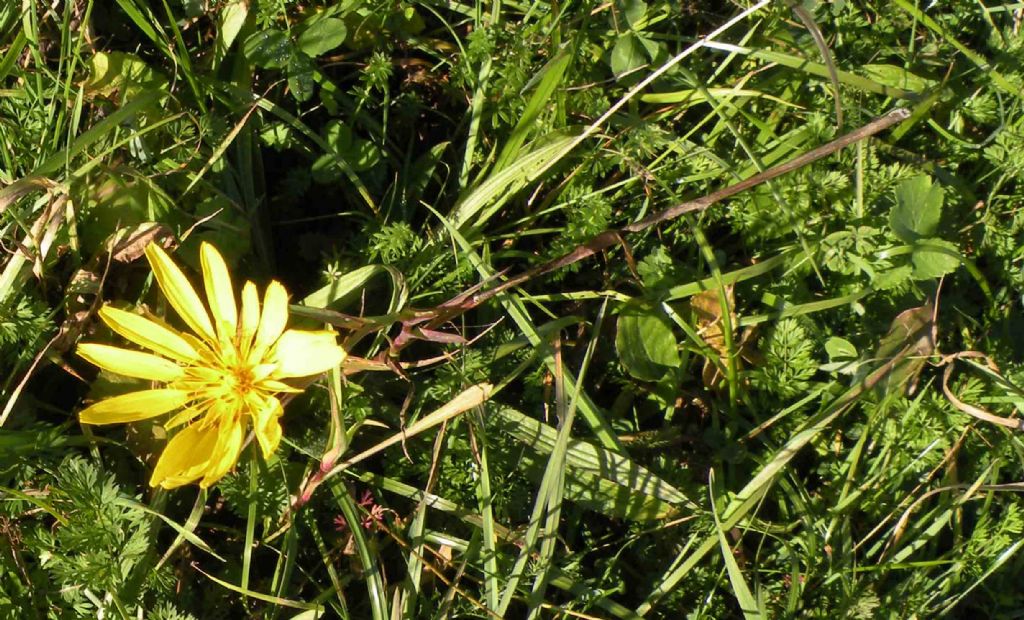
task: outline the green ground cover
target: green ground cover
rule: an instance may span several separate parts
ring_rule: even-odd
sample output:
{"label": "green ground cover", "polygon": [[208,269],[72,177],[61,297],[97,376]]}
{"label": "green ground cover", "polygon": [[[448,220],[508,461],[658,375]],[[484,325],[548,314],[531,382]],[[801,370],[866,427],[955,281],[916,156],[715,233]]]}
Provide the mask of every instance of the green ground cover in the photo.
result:
{"label": "green ground cover", "polygon": [[[510,618],[1021,617],[1024,450],[1017,411],[1024,401],[1024,3],[974,0],[806,1],[290,0],[24,0],[0,8],[0,618]],[[177,432],[164,415],[117,426],[83,424],[77,414],[92,402],[154,386],[94,367],[75,352],[82,341],[132,347],[98,316],[105,304],[185,328],[143,251],[150,242],[164,247],[202,293],[203,242],[219,248],[233,276],[243,316],[242,281],[281,282],[290,294],[292,327],[335,330],[349,358],[284,396],[283,437],[268,457],[248,427],[236,466],[207,487],[151,488],[154,467]]]}

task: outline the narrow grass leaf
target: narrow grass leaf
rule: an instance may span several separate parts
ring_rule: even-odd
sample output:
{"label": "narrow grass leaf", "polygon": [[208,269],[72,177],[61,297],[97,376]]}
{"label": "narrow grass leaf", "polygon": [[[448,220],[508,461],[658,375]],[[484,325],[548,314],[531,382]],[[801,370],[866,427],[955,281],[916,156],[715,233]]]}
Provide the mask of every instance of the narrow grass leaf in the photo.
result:
{"label": "narrow grass leaf", "polygon": [[341,510],[347,526],[347,531],[351,533],[367,586],[373,620],[389,620],[387,596],[377,556],[371,547],[363,531],[361,518],[355,503],[349,494],[348,489],[336,478],[330,484],[330,488]]}
{"label": "narrow grass leaf", "polygon": [[209,574],[194,564],[193,569],[200,573],[210,580],[227,589],[247,597],[252,598],[273,604],[285,607],[308,610],[313,610],[319,613],[323,612],[324,608],[320,605],[303,602],[266,594],[243,588]]}
{"label": "narrow grass leaf", "polygon": [[475,227],[480,227],[492,217],[518,192],[537,179],[560,157],[567,146],[576,140],[577,134],[556,133],[537,140],[532,145],[528,152],[516,158],[514,164],[492,174],[468,193],[457,205],[448,217],[455,227],[462,229],[471,224]]}
{"label": "narrow grass leaf", "polygon": [[[122,506],[138,510],[157,517],[177,532],[180,538],[186,540],[198,548],[224,563],[224,558],[219,555],[205,542],[194,533],[194,527],[188,528],[189,522],[184,527],[161,513],[156,511],[141,503],[126,497],[120,497],[115,500],[116,504]],[[176,545],[172,544],[172,548]]]}
{"label": "narrow grass leaf", "polygon": [[[744,616],[748,620],[760,620],[766,617],[763,613],[758,602],[752,594],[739,566],[726,536],[726,532],[722,525],[712,496],[712,514],[715,521],[717,537],[732,588]],[[709,490],[714,488],[714,475],[712,470]]]}
{"label": "narrow grass leaf", "polygon": [[562,52],[542,67],[538,73],[539,81],[535,90],[524,109],[510,136],[503,146],[492,169],[492,173],[501,171],[516,159],[524,142],[529,134],[537,130],[536,121],[547,106],[556,89],[561,83],[566,71],[570,64],[571,57],[569,53]]}
{"label": "narrow grass leaf", "polygon": [[302,305],[313,308],[326,308],[344,303],[364,291],[368,283],[376,276],[380,274],[387,274],[391,279],[392,286],[389,307],[389,312],[394,312],[404,306],[408,296],[408,292],[404,277],[398,270],[390,266],[374,265],[369,265],[353,270],[334,280],[329,284],[313,292],[303,299]]}

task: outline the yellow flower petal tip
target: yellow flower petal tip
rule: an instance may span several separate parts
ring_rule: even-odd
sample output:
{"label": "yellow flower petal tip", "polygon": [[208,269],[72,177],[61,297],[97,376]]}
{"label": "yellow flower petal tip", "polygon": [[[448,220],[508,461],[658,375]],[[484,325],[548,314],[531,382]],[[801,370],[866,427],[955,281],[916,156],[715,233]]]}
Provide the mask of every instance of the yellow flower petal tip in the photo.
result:
{"label": "yellow flower petal tip", "polygon": [[136,314],[105,305],[99,316],[114,332],[148,351],[138,351],[97,343],[81,343],[76,351],[80,357],[109,372],[157,382],[160,386],[99,401],[80,411],[79,420],[90,425],[132,422],[176,412],[164,425],[169,429],[180,429],[168,442],[153,471],[149,484],[169,489],[197,482],[203,489],[214,484],[236,465],[246,434],[251,428],[264,458],[270,458],[280,445],[282,406],[276,394],[297,391],[284,380],[321,374],[344,363],[346,352],[337,344],[335,332],[288,329],[288,295],[281,283],[271,281],[261,303],[254,283],[246,282],[241,291],[239,308],[226,262],[214,246],[204,242],[200,250],[206,305],[176,263],[158,245],[150,244],[145,251],[156,280],[169,303],[193,333],[181,332]]}
{"label": "yellow flower petal tip", "polygon": [[218,337],[222,340],[233,338],[237,329],[237,312],[234,294],[228,269],[223,258],[213,245],[203,241],[200,251],[200,256],[207,298],[212,314]]}
{"label": "yellow flower petal tip", "polygon": [[151,242],[144,251],[160,288],[170,304],[189,327],[202,338],[210,342],[215,340],[213,326],[200,298],[182,271],[159,245]]}

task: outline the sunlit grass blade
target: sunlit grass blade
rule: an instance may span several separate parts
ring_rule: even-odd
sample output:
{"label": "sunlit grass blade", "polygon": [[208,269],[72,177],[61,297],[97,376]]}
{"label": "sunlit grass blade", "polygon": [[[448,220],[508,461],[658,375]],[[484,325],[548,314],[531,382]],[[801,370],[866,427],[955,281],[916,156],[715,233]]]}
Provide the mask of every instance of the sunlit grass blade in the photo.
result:
{"label": "sunlit grass blade", "polygon": [[207,578],[220,586],[249,598],[251,598],[273,604],[279,606],[298,609],[314,610],[321,614],[324,608],[319,605],[307,603],[302,601],[293,600],[242,588],[208,573],[197,566],[192,566],[195,570]]}
{"label": "sunlit grass blade", "polygon": [[344,484],[339,479],[335,478],[328,484],[347,524],[347,531],[351,533],[358,557],[362,567],[367,588],[373,620],[391,620],[388,610],[388,599],[377,555],[370,545],[362,529],[362,520],[357,507]]}
{"label": "sunlit grass blade", "polygon": [[477,416],[470,421],[472,437],[478,453],[480,474],[476,487],[476,492],[481,521],[480,538],[484,587],[484,600],[489,610],[496,611],[499,606],[499,594],[500,590],[497,551],[497,540],[496,525],[493,508],[493,496],[491,486],[491,476],[488,455],[488,435],[485,424],[481,416]]}
{"label": "sunlit grass blade", "polygon": [[[718,512],[712,496],[711,511],[715,521],[717,537],[732,588],[744,617],[748,620],[760,620],[766,617],[763,611],[763,606],[752,594],[735,557],[718,516]],[[709,490],[714,489],[714,474],[712,470],[709,485]]]}

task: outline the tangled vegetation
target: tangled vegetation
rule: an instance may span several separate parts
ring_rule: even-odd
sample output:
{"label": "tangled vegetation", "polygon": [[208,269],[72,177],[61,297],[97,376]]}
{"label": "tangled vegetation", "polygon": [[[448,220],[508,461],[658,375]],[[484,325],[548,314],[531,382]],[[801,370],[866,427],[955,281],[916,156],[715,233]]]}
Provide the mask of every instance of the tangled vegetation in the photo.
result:
{"label": "tangled vegetation", "polygon": [[[970,0],[918,1],[426,0],[25,0],[0,7],[0,618],[509,618],[1016,617],[1021,605],[1024,364],[1024,4]],[[225,426],[233,457],[190,455],[180,438],[200,423],[138,414],[130,425],[94,426],[78,412],[181,376],[173,360],[133,380],[128,358],[89,364],[126,341],[100,308],[174,331],[205,313],[201,301],[184,315],[158,270],[171,256],[201,293],[200,273],[288,289],[292,327],[317,334],[317,347],[291,346],[292,373],[267,352],[264,392],[284,395],[255,432],[236,420]],[[249,342],[254,296],[220,281],[209,301],[215,322],[239,309],[213,336]],[[162,452],[176,436],[174,476],[153,476]],[[220,374],[202,392],[218,399]]]}

